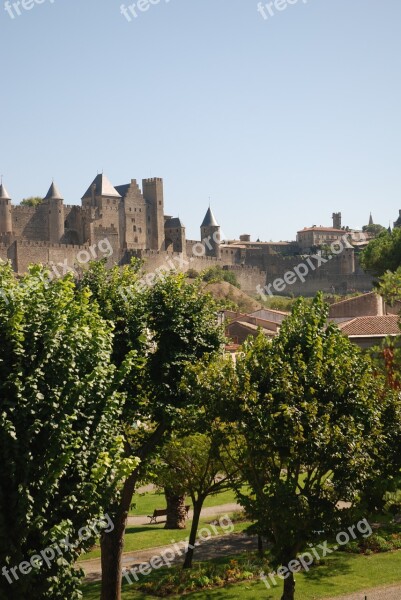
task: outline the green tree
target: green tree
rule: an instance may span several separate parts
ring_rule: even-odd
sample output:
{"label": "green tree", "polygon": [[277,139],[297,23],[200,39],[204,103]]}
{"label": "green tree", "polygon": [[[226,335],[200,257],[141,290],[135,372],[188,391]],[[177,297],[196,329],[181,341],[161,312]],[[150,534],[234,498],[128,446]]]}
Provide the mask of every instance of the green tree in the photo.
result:
{"label": "green tree", "polygon": [[180,438],[175,436],[169,441],[163,449],[160,464],[157,470],[158,480],[162,485],[183,494],[190,495],[194,512],[189,539],[189,543],[185,558],[184,568],[191,568],[193,559],[196,539],[202,507],[207,497],[232,488],[232,482],[236,476],[238,470],[230,465],[232,467],[229,473],[224,471],[224,465],[229,465],[227,457],[223,464],[221,457],[221,435],[217,429],[213,432],[203,433],[197,433]]}
{"label": "green tree", "polygon": [[213,283],[217,283],[225,281],[238,288],[240,288],[240,285],[234,272],[232,271],[223,269],[221,266],[216,266],[208,269],[204,272],[202,277],[203,281]]}
{"label": "green tree", "polygon": [[[123,449],[117,426],[125,398],[115,390],[124,376],[124,364],[119,372],[111,363],[112,329],[101,317],[96,304],[85,288],[78,294],[71,277],[49,282],[45,272],[38,267],[32,268],[29,274],[18,281],[8,264],[0,267],[0,446],[2,462],[0,473],[0,564],[3,570],[0,579],[0,599],[5,600],[19,600],[23,598],[61,600],[82,598],[78,590],[81,574],[73,566],[81,551],[90,549],[96,537],[96,530],[83,533],[82,528],[101,515],[110,503],[116,487],[125,475],[125,468],[132,470],[135,461],[121,461]],[[61,555],[51,556],[51,548],[67,536],[73,546],[65,545]],[[47,551],[48,560],[35,560],[29,564],[33,557]],[[9,573],[23,563],[25,575],[19,570]]]}
{"label": "green tree", "polygon": [[376,238],[370,241],[368,245],[363,251],[360,258],[361,264],[364,270],[369,272],[378,277],[382,276],[388,270],[394,272],[401,266],[401,228],[394,228],[392,232],[384,231]]}
{"label": "green tree", "polygon": [[380,279],[378,283],[378,291],[382,297],[383,296],[387,303],[392,306],[396,303],[401,303],[401,265],[395,272],[387,271]]}
{"label": "green tree", "polygon": [[26,198],[25,198],[21,200],[20,204],[23,206],[26,206],[35,207],[42,203],[43,202],[43,198],[34,196]]}
{"label": "green tree", "polygon": [[[310,307],[301,299],[297,302],[290,317],[283,323],[278,335],[272,342],[261,336],[245,345],[244,354],[238,357],[236,369],[228,364],[219,369],[214,366],[198,370],[199,384],[215,401],[215,415],[230,424],[234,459],[249,485],[250,493],[240,495],[241,502],[257,523],[256,531],[270,539],[274,566],[286,566],[311,543],[317,542],[317,531],[335,531],[348,512],[337,510],[339,500],[355,503],[364,483],[374,470],[373,455],[380,436],[380,396],[377,389],[378,384],[368,359],[342,335],[336,326],[327,324],[328,310],[319,294]],[[293,600],[295,587],[293,573],[287,570],[282,600]]]}
{"label": "green tree", "polygon": [[373,224],[369,225],[366,225],[362,228],[363,232],[371,233],[372,234],[376,237],[382,233],[387,231],[387,229],[383,226],[379,224]]}
{"label": "green tree", "polygon": [[135,263],[121,270],[117,268],[108,271],[103,263],[94,263],[84,276],[82,285],[89,287],[97,300],[105,318],[112,320],[115,324],[113,356],[117,367],[127,354],[135,349],[142,358],[142,366],[123,387],[128,397],[121,420],[121,425],[124,435],[126,456],[138,456],[142,461],[124,482],[118,501],[109,511],[115,524],[115,530],[102,537],[102,600],[119,600],[121,596],[121,563],[126,523],[133,495],[139,480],[143,477],[151,459],[169,434],[180,425],[183,409],[196,411],[196,405],[179,390],[186,363],[195,362],[206,354],[211,355],[220,349],[223,339],[222,331],[217,326],[214,300],[209,296],[200,292],[200,283],[188,284],[184,275],[171,275],[158,279],[149,290],[139,285],[140,274],[139,266]]}

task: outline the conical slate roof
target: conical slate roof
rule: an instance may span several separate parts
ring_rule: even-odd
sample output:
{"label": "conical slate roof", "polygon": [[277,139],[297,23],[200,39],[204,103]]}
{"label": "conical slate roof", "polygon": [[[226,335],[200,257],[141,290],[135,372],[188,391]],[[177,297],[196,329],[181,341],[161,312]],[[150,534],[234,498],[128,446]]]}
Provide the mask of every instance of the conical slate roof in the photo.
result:
{"label": "conical slate roof", "polygon": [[0,198],[2,199],[6,199],[11,200],[11,199],[4,185],[1,182],[0,187]]}
{"label": "conical slate roof", "polygon": [[53,181],[45,197],[44,196],[44,200],[50,200],[52,199],[63,200],[63,199],[56,185],[55,185]]}
{"label": "conical slate roof", "polygon": [[205,227],[214,226],[218,227],[219,226],[214,216],[210,207],[209,207],[206,214],[204,219],[201,225],[201,227]]}
{"label": "conical slate roof", "polygon": [[114,197],[121,198],[121,197],[117,190],[113,186],[107,177],[103,174],[98,174],[82,198],[82,199],[91,198],[92,196],[92,186],[95,185],[95,195],[98,196]]}

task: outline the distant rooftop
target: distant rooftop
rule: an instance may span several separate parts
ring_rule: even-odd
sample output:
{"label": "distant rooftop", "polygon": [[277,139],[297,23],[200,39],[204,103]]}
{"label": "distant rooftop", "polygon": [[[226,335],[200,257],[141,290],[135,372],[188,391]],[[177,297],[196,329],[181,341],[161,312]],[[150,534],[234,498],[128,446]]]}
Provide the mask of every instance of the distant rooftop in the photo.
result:
{"label": "distant rooftop", "polygon": [[53,181],[45,197],[44,196],[44,200],[48,200],[53,199],[61,200],[63,199],[57,187]]}
{"label": "distant rooftop", "polygon": [[6,199],[11,200],[11,199],[3,183],[1,183],[0,186],[0,198],[2,199]]}
{"label": "distant rooftop", "polygon": [[209,207],[207,211],[203,221],[201,225],[201,227],[206,227],[213,226],[217,227],[219,226],[215,217],[214,216],[212,211],[210,207]]}
{"label": "distant rooftop", "polygon": [[344,323],[340,323],[338,326],[343,333],[349,337],[374,336],[388,336],[401,335],[399,324],[399,319],[398,315],[388,315],[384,316],[377,316],[357,317]]}
{"label": "distant rooftop", "polygon": [[184,227],[184,226],[181,221],[180,218],[176,217],[177,218],[170,218],[165,221],[165,227],[168,228],[180,228]]}
{"label": "distant rooftop", "polygon": [[107,177],[103,174],[98,174],[82,198],[83,199],[92,198],[92,187],[95,186],[95,196],[115,197],[120,198],[121,196],[118,192],[113,186]]}
{"label": "distant rooftop", "polygon": [[330,227],[315,226],[311,227],[307,227],[297,232],[299,233],[311,231],[320,231],[324,232],[341,233],[345,233],[345,230],[341,229],[334,228]]}

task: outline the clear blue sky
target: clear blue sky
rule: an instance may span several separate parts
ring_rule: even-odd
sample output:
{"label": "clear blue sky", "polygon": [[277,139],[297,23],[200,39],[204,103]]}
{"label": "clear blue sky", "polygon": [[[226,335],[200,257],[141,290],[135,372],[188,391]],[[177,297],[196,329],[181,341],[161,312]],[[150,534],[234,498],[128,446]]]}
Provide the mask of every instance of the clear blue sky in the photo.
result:
{"label": "clear blue sky", "polygon": [[103,169],[114,185],[151,176],[164,177],[166,213],[181,216],[189,238],[199,237],[199,226],[211,198],[212,208],[227,237],[248,233],[263,240],[294,239],[296,231],[304,226],[330,224],[332,211],[342,211],[344,224],[357,227],[366,223],[371,210],[375,221],[387,225],[396,218],[401,207],[401,0],[301,0],[264,21],[254,0],[164,0],[129,21],[120,13],[120,0],[44,0],[11,19],[0,0],[1,79],[0,146],[0,171],[16,204],[24,196],[45,194],[53,176],[68,204],[77,204],[96,174]]}

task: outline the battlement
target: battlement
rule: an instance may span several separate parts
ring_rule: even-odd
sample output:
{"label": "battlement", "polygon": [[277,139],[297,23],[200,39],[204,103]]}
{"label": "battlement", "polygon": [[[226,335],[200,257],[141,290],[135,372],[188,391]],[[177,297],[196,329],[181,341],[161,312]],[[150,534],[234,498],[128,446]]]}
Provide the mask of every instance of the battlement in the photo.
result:
{"label": "battlement", "polygon": [[30,213],[34,214],[40,206],[43,206],[43,203],[40,204],[36,206],[14,205],[13,206],[13,212],[19,213],[18,212]]}
{"label": "battlement", "polygon": [[27,248],[42,248],[65,249],[65,250],[72,249],[78,251],[83,250],[87,250],[90,246],[90,244],[82,245],[71,244],[53,243],[41,241],[22,240],[18,240],[16,243],[18,247]]}
{"label": "battlement", "polygon": [[259,267],[248,265],[223,265],[223,270],[236,271],[247,271],[251,273],[253,272],[256,273],[261,273],[262,271]]}
{"label": "battlement", "polygon": [[162,182],[163,180],[163,179],[159,177],[155,177],[153,178],[149,178],[143,179],[143,182],[148,183]]}

